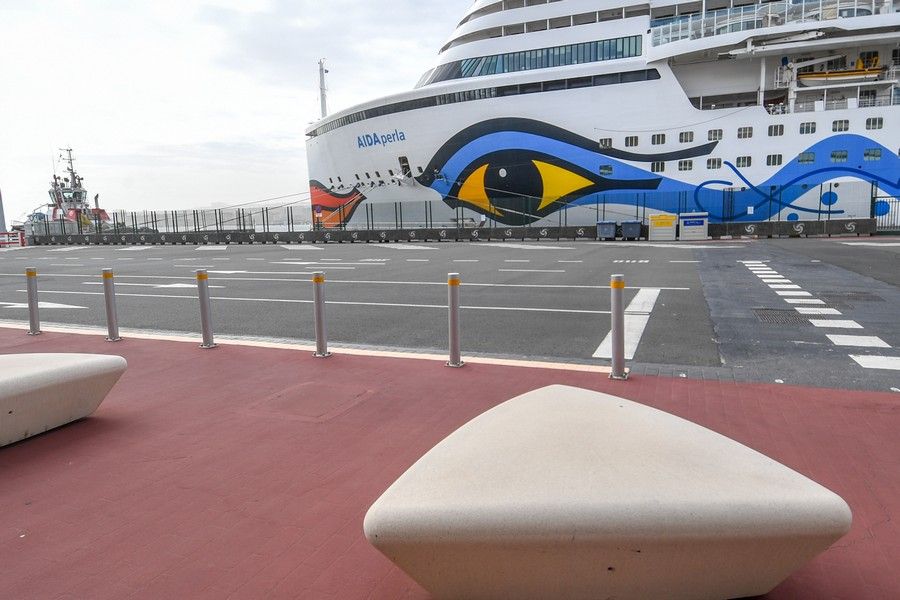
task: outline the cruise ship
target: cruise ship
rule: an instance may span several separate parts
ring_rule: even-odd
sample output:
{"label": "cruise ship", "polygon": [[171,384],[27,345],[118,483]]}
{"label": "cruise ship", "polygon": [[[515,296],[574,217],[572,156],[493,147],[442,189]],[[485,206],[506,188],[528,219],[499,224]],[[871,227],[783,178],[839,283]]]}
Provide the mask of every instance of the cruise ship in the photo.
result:
{"label": "cruise ship", "polygon": [[654,213],[708,212],[711,221],[798,220],[882,216],[898,204],[888,200],[900,194],[900,0],[834,0],[757,2],[732,0],[624,2],[589,0],[476,0],[439,52],[435,63],[412,90],[367,102],[320,119],[306,130],[313,221],[323,227],[363,226],[387,222],[413,226],[489,222],[493,225],[591,224],[599,220],[643,219]]}

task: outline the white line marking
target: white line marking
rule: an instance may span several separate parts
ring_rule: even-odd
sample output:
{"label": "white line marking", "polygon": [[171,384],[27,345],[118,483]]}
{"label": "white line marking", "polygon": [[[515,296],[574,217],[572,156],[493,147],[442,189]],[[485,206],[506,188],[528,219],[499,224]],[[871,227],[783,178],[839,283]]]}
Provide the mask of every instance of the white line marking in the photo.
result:
{"label": "white line marking", "polygon": [[378,249],[403,250],[438,250],[438,248],[416,244],[389,243],[387,244],[375,244],[367,247]]}
{"label": "white line marking", "polygon": [[479,260],[477,259],[456,259],[451,262],[458,263],[470,263],[479,262]]}
{"label": "white line marking", "polygon": [[308,244],[300,244],[296,245],[290,244],[292,245],[281,245],[282,248],[286,250],[296,251],[297,250],[304,250],[321,251],[323,248]]}
{"label": "white line marking", "polygon": [[791,296],[810,297],[812,294],[808,292],[804,291],[788,290],[776,290],[776,294],[783,297]]}
{"label": "white line marking", "polygon": [[[641,288],[626,308],[624,316],[624,353],[626,359],[633,359],[644,331],[649,321],[650,315],[658,298],[661,288]],[[595,358],[604,358],[608,359],[612,357],[612,332],[610,331],[592,355]]]}
{"label": "white line marking", "polygon": [[505,259],[504,262],[509,263],[531,263],[530,259]]}
{"label": "white line marking", "polygon": [[[187,283],[158,284],[146,283],[132,283],[118,281],[115,286],[120,287],[124,286],[133,287],[169,288],[197,289],[195,284]],[[103,285],[103,282],[95,281],[86,281],[81,284],[88,285],[94,285],[98,286]],[[216,285],[208,285],[209,288],[217,288],[224,289],[226,286]]]}
{"label": "white line marking", "polygon": [[876,336],[860,336],[852,335],[826,334],[826,337],[836,345],[841,346],[871,347],[882,348],[890,348],[890,345],[885,342],[880,338]]}
{"label": "white line marking", "polygon": [[582,263],[585,261],[581,260],[559,260],[556,262],[561,263]]}
{"label": "white line marking", "polygon": [[244,260],[253,261],[264,261],[267,259],[261,258],[251,258],[249,257]]}
{"label": "white line marking", "polygon": [[127,251],[142,251],[149,250],[153,249],[153,246],[132,246],[128,247],[116,249],[116,251],[122,252]]}
{"label": "white line marking", "polygon": [[798,290],[802,288],[796,284],[767,284],[772,289],[782,289],[780,290],[794,289]]}
{"label": "white line marking", "polygon": [[[610,314],[611,311],[528,307],[478,306],[461,306],[462,309],[477,310],[530,312],[543,312],[573,314]],[[427,304],[367,302],[353,301],[339,301],[329,300],[328,305],[370,306],[381,307],[421,308],[432,308],[447,311],[446,304],[431,305]],[[211,300],[225,301],[287,303],[292,304],[312,304],[314,300],[267,298],[228,297],[211,296]],[[118,293],[117,296],[156,298],[197,299],[197,296],[189,295]],[[45,294],[92,295],[103,295],[103,292],[72,291],[54,290],[40,290]],[[16,290],[24,294],[27,290]]]}
{"label": "white line marking", "polygon": [[792,283],[792,281],[780,276],[778,277],[773,277],[761,278],[762,283]]}
{"label": "white line marking", "polygon": [[328,267],[332,269],[336,269],[355,268],[348,265],[365,266],[385,266],[385,263],[375,262],[352,262],[342,263],[339,265],[334,263],[316,262],[284,261],[277,262],[271,262],[268,264],[277,265],[290,265],[313,266]]}
{"label": "white line marking", "polygon": [[147,258],[148,261],[161,261],[164,259],[162,258]]}
{"label": "white line marking", "polygon": [[816,327],[829,328],[862,329],[863,327],[854,320],[839,320],[817,319],[809,319],[810,323]]}
{"label": "white line marking", "polygon": [[861,355],[849,355],[849,357],[855,361],[861,366],[865,368],[882,369],[893,370],[900,371],[900,357]]}
{"label": "white line marking", "polygon": [[[88,307],[80,306],[39,301],[38,306],[39,309],[85,309]],[[16,309],[21,308],[28,309],[28,303],[16,303],[0,302],[0,306],[10,309]]]}
{"label": "white line marking", "polygon": [[479,247],[510,248],[511,249],[538,250],[573,250],[573,247],[569,247],[549,245],[543,245],[520,243],[503,242],[501,243],[480,243]]}
{"label": "white line marking", "polygon": [[68,246],[70,247],[59,248],[51,250],[48,250],[48,252],[68,252],[82,250],[87,248],[83,246]]}
{"label": "white line marking", "polygon": [[888,247],[900,247],[900,242],[839,242],[844,245],[859,246]]}
{"label": "white line marking", "polygon": [[798,313],[808,315],[841,315],[842,313],[836,309],[832,308],[820,307],[802,307],[796,306],[795,309]]}
{"label": "white line marking", "polygon": [[229,246],[227,245],[214,245],[208,246],[206,245],[196,246],[195,251],[226,251]]}
{"label": "white line marking", "polygon": [[823,305],[825,304],[823,300],[811,298],[783,298],[787,303],[794,304],[810,304]]}
{"label": "white line marking", "polygon": [[321,258],[320,260],[324,262],[339,262],[343,260],[344,259],[338,258]]}
{"label": "white line marking", "polygon": [[428,262],[431,260],[429,259],[406,259],[407,262]]}
{"label": "white line marking", "polygon": [[519,272],[542,273],[565,273],[565,270],[547,269],[502,269],[498,269],[499,272]]}
{"label": "white line marking", "polygon": [[124,257],[122,258],[116,258],[117,261],[127,261],[134,260],[134,258],[128,257]]}

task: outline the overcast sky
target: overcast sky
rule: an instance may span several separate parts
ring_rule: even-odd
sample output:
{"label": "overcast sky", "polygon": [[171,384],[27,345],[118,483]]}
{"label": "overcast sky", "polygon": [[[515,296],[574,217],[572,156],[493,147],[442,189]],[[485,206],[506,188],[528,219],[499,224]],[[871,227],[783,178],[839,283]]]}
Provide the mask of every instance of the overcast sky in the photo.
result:
{"label": "overcast sky", "polygon": [[99,193],[103,207],[133,209],[204,207],[253,201],[308,190],[303,129],[319,116],[317,59],[327,57],[330,112],[376,97],[411,88],[434,58],[472,0],[0,0],[0,186],[8,220],[18,220],[48,200],[46,191],[60,147],[72,146],[89,195]]}

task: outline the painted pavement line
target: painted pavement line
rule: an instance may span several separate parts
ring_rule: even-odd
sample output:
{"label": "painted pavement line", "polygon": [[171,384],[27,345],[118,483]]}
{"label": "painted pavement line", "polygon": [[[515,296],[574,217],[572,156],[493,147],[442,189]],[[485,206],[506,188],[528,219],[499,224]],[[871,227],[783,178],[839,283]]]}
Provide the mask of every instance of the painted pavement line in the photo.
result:
{"label": "painted pavement line", "polygon": [[807,307],[795,306],[794,308],[798,313],[806,315],[841,315],[842,313],[836,309],[832,308],[822,307]]}
{"label": "painted pavement line", "polygon": [[794,284],[779,284],[771,283],[767,285],[772,289],[779,290],[788,290],[792,289],[797,290],[801,289],[801,286]]}
{"label": "painted pavement line", "polygon": [[[611,370],[609,366],[562,363],[471,356],[465,356],[465,362],[469,363],[526,368],[536,368],[608,374]],[[312,352],[316,350],[315,346],[290,342],[224,334],[218,334],[215,339],[219,345],[231,345]],[[330,343],[329,348],[334,352],[350,355],[389,358],[428,360],[447,362],[447,355],[402,351],[373,350],[365,348],[343,347],[339,344]],[[120,334],[129,339],[138,339],[182,342],[194,344],[198,343],[198,336],[194,334],[120,328]],[[41,331],[78,335],[105,335],[107,331],[104,327],[74,326],[52,323],[43,323]],[[27,321],[0,320],[0,327],[11,329],[27,328]]]}
{"label": "painted pavement line", "polygon": [[871,355],[850,355],[848,356],[864,368],[878,369],[882,369],[900,371],[900,357]]}
{"label": "painted pavement line", "polygon": [[430,259],[406,259],[407,262],[430,262]]}
{"label": "painted pavement line", "polygon": [[[460,305],[461,309],[527,312],[544,312],[568,314],[610,314],[610,311],[574,309],[527,307],[473,306]],[[434,305],[430,304],[397,303],[364,302],[360,301],[340,301],[330,300],[326,304],[333,305],[414,308],[432,308],[447,311],[447,304]],[[211,296],[210,300],[248,302],[300,304],[312,304],[314,300],[298,299],[285,299]],[[188,299],[197,300],[197,296],[191,295],[117,293],[117,296],[126,297],[138,297],[172,299]],[[54,290],[40,290],[41,294],[49,294],[84,295],[103,296],[103,292],[72,291]],[[27,290],[15,290],[24,294]]]}
{"label": "painted pavement line", "polygon": [[792,304],[808,304],[823,305],[826,303],[822,300],[813,298],[784,298],[785,302]]}
{"label": "painted pavement line", "polygon": [[[530,259],[505,259],[504,262],[507,263],[531,263]],[[563,261],[558,261],[561,262]]]}
{"label": "painted pavement line", "polygon": [[486,247],[530,250],[574,250],[574,247],[547,245],[503,242],[501,243],[489,243],[479,243],[478,247]]}
{"label": "painted pavement line", "polygon": [[559,260],[556,262],[561,263],[582,263],[585,261],[581,260]]}
{"label": "painted pavement line", "polygon": [[451,262],[458,263],[474,263],[479,262],[479,259],[455,259]]}
{"label": "painted pavement line", "polygon": [[793,283],[792,281],[784,278],[765,278],[760,281],[767,284],[775,284],[779,283],[784,284],[789,284]]}
{"label": "painted pavement line", "polygon": [[872,347],[873,348],[890,348],[891,346],[878,337],[874,336],[840,335],[842,334],[826,334],[826,337],[833,343],[838,346]]}
{"label": "painted pavement line", "polygon": [[810,323],[816,327],[827,328],[861,329],[864,328],[854,320],[839,320],[817,319],[809,319]]}
{"label": "painted pavement line", "polygon": [[426,246],[417,244],[404,244],[391,243],[387,244],[375,244],[367,247],[378,249],[403,250],[438,250],[437,247]]}
{"label": "painted pavement line", "polygon": [[900,247],[900,242],[839,242],[844,245],[859,246],[884,247]]}
{"label": "painted pavement line", "polygon": [[[624,353],[626,359],[633,359],[644,331],[649,321],[650,315],[659,296],[661,288],[641,288],[625,309],[624,320]],[[612,359],[612,334],[610,330],[591,357],[595,358]]]}
{"label": "painted pavement line", "polygon": [[227,245],[216,245],[208,246],[202,245],[195,248],[195,251],[226,251],[229,246]]}
{"label": "painted pavement line", "polygon": [[798,296],[803,297],[810,297],[813,295],[810,293],[805,291],[789,290],[775,290],[776,294],[783,297],[794,296],[794,297]]}
{"label": "painted pavement line", "polygon": [[279,246],[285,250],[295,251],[302,250],[321,251],[323,248],[308,244],[285,244]]}

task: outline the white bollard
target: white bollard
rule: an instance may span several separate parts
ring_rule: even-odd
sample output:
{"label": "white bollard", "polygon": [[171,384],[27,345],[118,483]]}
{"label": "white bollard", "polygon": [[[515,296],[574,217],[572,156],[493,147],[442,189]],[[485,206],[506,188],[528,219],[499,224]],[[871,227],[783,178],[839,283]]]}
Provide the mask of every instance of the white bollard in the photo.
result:
{"label": "white bollard", "polygon": [[449,341],[449,359],[447,366],[458,368],[464,365],[460,355],[460,324],[459,313],[460,309],[459,296],[460,277],[458,273],[448,273],[448,319]]}
{"label": "white bollard", "polygon": [[624,345],[624,291],[625,285],[624,274],[613,274],[610,281],[611,299],[611,319],[612,363],[609,378],[624,380],[628,375],[625,368]]}
{"label": "white bollard", "polygon": [[106,311],[106,316],[108,328],[108,334],[105,340],[113,342],[122,340],[119,334],[115,293],[114,275],[112,268],[106,268],[102,270],[102,278],[104,291]]}
{"label": "white bollard", "polygon": [[37,272],[36,268],[26,268],[25,272],[26,276],[27,301],[29,312],[29,328],[28,335],[38,335],[41,333],[40,326],[37,285]]}
{"label": "white bollard", "polygon": [[200,306],[201,325],[203,342],[200,347],[204,349],[210,349],[216,347],[213,336],[211,320],[211,310],[208,283],[208,272],[204,269],[196,270],[196,276]]}
{"label": "white bollard", "polygon": [[324,272],[314,272],[312,280],[314,288],[314,323],[316,342],[316,350],[314,354],[315,357],[326,358],[332,354],[327,350],[327,337],[325,321],[325,292],[324,288],[325,280],[325,276]]}

